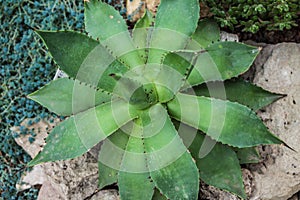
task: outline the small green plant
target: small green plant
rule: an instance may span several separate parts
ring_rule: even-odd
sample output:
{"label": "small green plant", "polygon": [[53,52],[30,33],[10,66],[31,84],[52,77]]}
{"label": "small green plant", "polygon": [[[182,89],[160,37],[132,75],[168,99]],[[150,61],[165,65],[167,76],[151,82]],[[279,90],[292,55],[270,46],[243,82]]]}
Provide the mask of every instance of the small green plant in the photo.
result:
{"label": "small green plant", "polygon": [[[206,4],[210,8],[210,12],[213,14],[215,19],[220,23],[222,27],[226,27],[232,30],[237,28],[242,31],[255,33],[261,30],[281,30],[290,29],[294,26],[298,26],[296,21],[299,17],[300,4],[298,0],[258,0],[260,1],[244,0],[233,1],[231,0],[222,1],[206,0],[201,1]],[[239,29],[242,27],[244,29]]]}
{"label": "small green plant", "polygon": [[69,159],[82,155],[102,140],[102,144],[99,154],[99,188],[118,183],[120,199],[197,199],[199,190],[199,178],[209,184],[236,194],[242,198],[246,198],[239,164],[259,162],[259,156],[254,147],[263,144],[282,144],[283,142],[270,132],[253,111],[269,104],[282,96],[268,92],[248,82],[238,79],[232,79],[247,71],[258,53],[259,49],[240,43],[219,41],[220,33],[216,24],[209,20],[198,21],[200,8],[198,0],[161,0],[155,20],[150,12],[146,11],[145,15],[139,20],[130,35],[124,20],[117,11],[105,3],[95,0],[85,1],[85,27],[90,37],[73,31],[37,31],[59,66],[69,77],[55,80],[28,96],[59,115],[68,116],[66,120],[56,126],[48,136],[44,148],[28,165],[30,166],[45,162]]}

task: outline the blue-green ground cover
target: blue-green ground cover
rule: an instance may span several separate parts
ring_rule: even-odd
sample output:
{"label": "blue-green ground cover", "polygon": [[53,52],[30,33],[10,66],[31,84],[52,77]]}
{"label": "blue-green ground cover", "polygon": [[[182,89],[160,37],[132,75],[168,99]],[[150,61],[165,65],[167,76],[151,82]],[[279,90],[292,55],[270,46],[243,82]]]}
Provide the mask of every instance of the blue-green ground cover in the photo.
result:
{"label": "blue-green ground cover", "polygon": [[[24,171],[31,170],[26,167],[26,163],[30,160],[30,156],[20,147],[15,142],[13,138],[19,136],[9,129],[14,126],[19,126],[22,121],[27,118],[33,119],[27,123],[34,123],[44,118],[50,118],[52,114],[34,102],[26,98],[27,95],[44,85],[52,79],[56,71],[55,64],[42,43],[38,36],[34,33],[33,29],[54,30],[63,30],[70,29],[80,31],[84,30],[83,0],[0,0],[0,19],[1,23],[0,56],[1,65],[0,72],[0,93],[1,97],[0,104],[0,199],[36,199],[38,192],[38,188],[32,188],[22,192],[17,191],[15,186]],[[121,13],[125,13],[124,7],[121,0],[117,2],[109,0],[107,2],[114,5]],[[33,131],[21,126],[21,134],[31,134],[30,141],[33,141],[35,135]]]}

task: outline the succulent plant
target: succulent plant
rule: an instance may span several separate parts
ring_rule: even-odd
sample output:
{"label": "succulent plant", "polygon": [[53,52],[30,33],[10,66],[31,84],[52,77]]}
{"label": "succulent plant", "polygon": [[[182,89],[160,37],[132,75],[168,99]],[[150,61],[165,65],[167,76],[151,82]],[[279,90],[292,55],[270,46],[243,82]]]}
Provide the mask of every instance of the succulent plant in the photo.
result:
{"label": "succulent plant", "polygon": [[235,42],[219,42],[220,33],[216,24],[209,20],[199,20],[199,2],[195,0],[161,0],[155,19],[148,10],[136,24],[131,34],[125,22],[118,12],[105,3],[95,0],[85,1],[85,26],[89,36],[74,31],[37,31],[58,65],[69,77],[52,81],[41,89],[28,96],[57,114],[69,117],[54,128],[47,138],[45,148],[28,164],[30,166],[45,162],[75,158],[85,153],[98,143],[102,142],[98,157],[99,169],[99,188],[117,183],[121,199],[197,199],[199,190],[199,178],[209,184],[236,194],[242,198],[247,198],[244,191],[240,163],[259,162],[259,157],[254,146],[265,144],[285,144],[271,133],[253,111],[269,104],[282,96],[278,94],[273,94],[236,77],[247,71],[259,52],[258,48]]}
{"label": "succulent plant", "polygon": [[223,1],[215,0],[201,0],[205,5],[209,7],[211,14],[213,14],[213,18],[217,20],[222,27],[228,28],[232,30],[248,32],[253,33],[268,31],[281,30],[279,31],[288,30],[293,27],[297,27],[297,20],[299,16],[300,3],[296,0],[285,1],[277,0],[260,0],[256,1],[246,0],[240,0],[236,1],[228,0]]}

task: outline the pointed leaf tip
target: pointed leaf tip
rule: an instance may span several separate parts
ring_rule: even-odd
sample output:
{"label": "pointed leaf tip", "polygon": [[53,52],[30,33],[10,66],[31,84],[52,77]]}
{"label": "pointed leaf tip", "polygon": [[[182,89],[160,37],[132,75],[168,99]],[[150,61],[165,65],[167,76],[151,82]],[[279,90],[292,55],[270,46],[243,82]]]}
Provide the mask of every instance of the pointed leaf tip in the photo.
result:
{"label": "pointed leaf tip", "polygon": [[138,66],[144,64],[144,63],[136,49],[130,36],[126,22],[117,10],[113,7],[106,3],[101,1],[97,1],[91,0],[91,2],[85,4],[85,13],[84,11],[85,19],[85,26],[86,30],[94,39],[99,38],[103,46],[107,46],[110,50],[110,53],[119,59],[124,61],[129,67],[133,67]]}
{"label": "pointed leaf tip", "polygon": [[[29,165],[34,165],[43,162],[71,159],[82,155],[95,145],[113,133],[121,127],[136,117],[137,116],[131,116],[128,111],[129,107],[128,103],[122,100],[116,100],[95,107],[94,109],[90,109],[72,116],[62,122],[51,131],[46,140],[46,144],[41,152],[33,160]],[[120,114],[117,116],[114,114],[116,113]]]}
{"label": "pointed leaf tip", "polygon": [[61,79],[54,80],[38,90],[28,95],[29,98],[37,102],[47,108],[51,111],[59,115],[69,116],[96,106],[102,104],[111,100],[111,95],[103,90],[97,90],[76,80],[71,79],[67,78],[59,78]]}
{"label": "pointed leaf tip", "polygon": [[[241,148],[256,146],[262,144],[281,144],[284,142],[269,131],[258,116],[249,108],[240,104],[222,100],[204,97],[199,97],[178,93],[175,100],[171,101],[167,105],[170,113],[174,118],[187,124],[204,132],[214,139],[222,143]],[[192,107],[189,105],[197,105]]]}
{"label": "pointed leaf tip", "polygon": [[251,46],[240,43],[227,41],[229,42],[220,42],[214,43],[206,48],[204,53],[200,54],[197,60],[194,68],[188,80],[190,85],[194,86],[205,82],[221,80],[226,80],[231,78],[236,77],[246,72],[250,67],[258,54],[258,51],[256,47]]}
{"label": "pointed leaf tip", "polygon": [[240,79],[232,79],[224,82],[220,81],[209,82],[189,89],[187,93],[190,91],[194,91],[197,96],[202,96],[211,97],[224,100],[228,100],[232,102],[237,102],[250,108],[256,111],[270,104],[279,99],[287,95],[284,95],[270,92],[266,90],[247,81]]}

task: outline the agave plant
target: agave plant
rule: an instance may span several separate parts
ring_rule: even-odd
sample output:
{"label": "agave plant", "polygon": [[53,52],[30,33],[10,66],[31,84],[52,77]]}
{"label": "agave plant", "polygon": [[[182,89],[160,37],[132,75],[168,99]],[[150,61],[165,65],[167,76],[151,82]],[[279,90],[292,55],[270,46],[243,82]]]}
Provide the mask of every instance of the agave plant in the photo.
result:
{"label": "agave plant", "polygon": [[56,126],[48,136],[44,148],[29,164],[30,166],[45,162],[75,158],[85,153],[98,143],[102,144],[99,153],[99,188],[117,183],[121,199],[197,199],[199,190],[199,178],[206,183],[233,193],[242,198],[246,198],[243,183],[240,164],[259,162],[259,156],[254,146],[265,144],[282,144],[283,142],[270,132],[256,115],[255,111],[283,96],[274,94],[236,77],[248,70],[259,51],[257,48],[236,42],[219,41],[220,32],[216,24],[209,20],[199,20],[199,0],[161,0],[155,19],[148,10],[135,26],[131,34],[124,20],[114,8],[100,1],[90,0],[85,3],[85,25],[88,35],[71,31],[37,31],[58,65],[69,77],[55,80],[28,96],[58,115],[67,116],[66,120]]}

